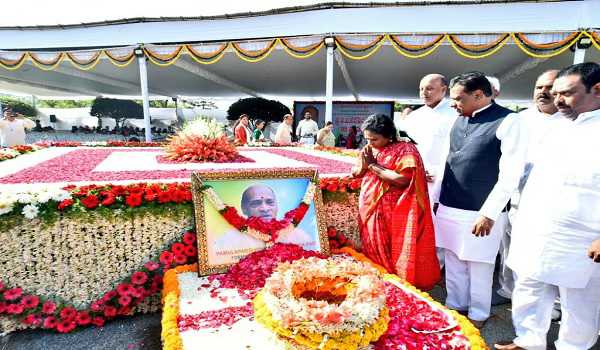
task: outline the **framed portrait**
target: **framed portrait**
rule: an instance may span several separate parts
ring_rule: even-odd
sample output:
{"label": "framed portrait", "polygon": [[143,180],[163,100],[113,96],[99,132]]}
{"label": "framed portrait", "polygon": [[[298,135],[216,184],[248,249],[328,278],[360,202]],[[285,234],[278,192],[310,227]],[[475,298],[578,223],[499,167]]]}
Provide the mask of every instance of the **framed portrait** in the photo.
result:
{"label": "framed portrait", "polygon": [[250,253],[267,248],[277,243],[290,243],[299,245],[306,249],[329,254],[329,248],[317,171],[310,169],[279,169],[275,170],[255,169],[197,172],[192,175],[192,186],[195,224],[197,233],[199,274],[204,275],[226,272],[228,268]]}

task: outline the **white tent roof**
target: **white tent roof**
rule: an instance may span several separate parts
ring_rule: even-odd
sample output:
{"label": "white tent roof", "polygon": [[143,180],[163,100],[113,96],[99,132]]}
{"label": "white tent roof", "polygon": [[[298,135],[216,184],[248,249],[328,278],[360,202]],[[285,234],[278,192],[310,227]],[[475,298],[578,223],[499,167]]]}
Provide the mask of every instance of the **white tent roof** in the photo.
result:
{"label": "white tent roof", "polygon": [[[411,35],[476,33],[472,44],[488,41],[488,33],[539,33],[546,37],[600,27],[600,1],[512,2],[479,2],[475,3],[425,4],[332,4],[270,11],[265,13],[199,18],[172,18],[152,19],[144,18],[80,25],[10,28],[0,28],[0,47],[6,55],[26,51],[63,51],[75,49],[109,48],[130,44],[123,50],[133,50],[133,45],[202,43],[206,45],[235,40],[254,40],[263,38],[304,37],[319,40],[326,36],[339,35],[367,41],[371,35],[394,33]],[[362,99],[416,99],[419,79],[425,74],[436,72],[450,77],[468,70],[480,70],[500,78],[503,84],[501,98],[513,100],[529,100],[536,75],[547,69],[566,67],[573,62],[573,52],[568,50],[551,58],[537,58],[527,55],[512,41],[488,57],[473,60],[459,55],[449,41],[445,41],[431,54],[422,58],[408,58],[397,53],[391,42],[384,42],[376,53],[364,60],[357,60],[341,57],[334,66],[334,94],[335,98],[350,97],[356,92]],[[255,63],[245,61],[231,48],[226,49],[221,59],[214,64],[199,64],[188,54],[181,54],[176,64],[165,66],[148,63],[149,90],[152,95],[175,96],[179,95],[194,96],[236,97],[248,94],[300,98],[321,98],[325,91],[325,48],[321,49],[309,58],[294,58],[280,45],[276,45],[267,58]],[[16,70],[0,69],[0,87],[43,95],[139,95],[139,68],[135,62],[123,68],[117,67],[103,56],[92,70],[78,70],[66,59],[48,71],[39,70],[30,59]],[[600,51],[592,46],[586,53],[586,60],[600,61]]]}

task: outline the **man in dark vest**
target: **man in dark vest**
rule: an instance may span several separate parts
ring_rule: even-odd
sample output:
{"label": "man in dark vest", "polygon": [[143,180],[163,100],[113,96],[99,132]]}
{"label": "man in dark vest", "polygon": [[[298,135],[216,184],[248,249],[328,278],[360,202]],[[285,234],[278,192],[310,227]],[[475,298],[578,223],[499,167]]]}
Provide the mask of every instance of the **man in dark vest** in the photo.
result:
{"label": "man in dark vest", "polygon": [[450,98],[459,115],[451,130],[448,152],[441,178],[433,193],[434,199],[439,196],[439,205],[436,216],[436,245],[443,248],[446,262],[446,286],[448,294],[446,304],[449,308],[467,313],[474,326],[482,327],[490,315],[494,266],[507,216],[507,206],[511,196],[518,185],[524,162],[524,152],[521,143],[522,134],[519,119],[512,111],[500,106],[493,101],[492,88],[484,74],[479,72],[468,72],[453,78],[450,83]]}

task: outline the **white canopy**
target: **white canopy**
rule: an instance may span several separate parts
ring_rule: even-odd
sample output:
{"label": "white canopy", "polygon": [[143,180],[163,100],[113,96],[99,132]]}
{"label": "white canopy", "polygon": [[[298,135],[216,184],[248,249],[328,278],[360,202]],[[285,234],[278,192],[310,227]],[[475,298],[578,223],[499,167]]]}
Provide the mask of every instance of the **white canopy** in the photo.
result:
{"label": "white canopy", "polygon": [[450,77],[468,70],[480,70],[500,78],[502,85],[501,99],[530,100],[535,77],[546,69],[566,67],[574,62],[574,52],[568,49],[581,40],[588,41],[585,60],[600,61],[600,46],[596,28],[600,27],[600,1],[510,2],[478,1],[443,4],[405,3],[395,4],[328,4],[269,11],[265,13],[210,17],[148,19],[144,18],[78,25],[0,28],[0,87],[40,95],[140,95],[140,68],[133,54],[137,47],[149,60],[147,70],[150,95],[232,97],[251,95],[283,96],[301,99],[325,96],[326,56],[325,37],[335,37],[336,54],[333,69],[333,98],[386,99],[416,99],[419,79],[426,74],[436,72]]}

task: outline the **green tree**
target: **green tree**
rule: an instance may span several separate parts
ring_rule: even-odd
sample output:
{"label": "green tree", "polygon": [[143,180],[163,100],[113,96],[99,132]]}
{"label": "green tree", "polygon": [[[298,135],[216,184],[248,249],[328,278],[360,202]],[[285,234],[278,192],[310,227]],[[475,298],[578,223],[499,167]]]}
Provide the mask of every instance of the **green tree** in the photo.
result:
{"label": "green tree", "polygon": [[114,119],[117,127],[121,127],[121,122],[125,119],[143,119],[143,109],[141,105],[131,100],[124,100],[98,97],[93,102],[90,114],[98,118],[99,120],[99,125],[101,128],[101,118],[110,118]]}
{"label": "green tree", "polygon": [[38,107],[43,108],[83,108],[92,106],[93,100],[37,100]]}
{"label": "green tree", "polygon": [[28,118],[33,118],[37,117],[37,110],[33,106],[29,104],[16,99],[11,98],[7,97],[0,97],[0,103],[3,107],[7,106],[11,108],[14,112],[19,113]]}
{"label": "green tree", "polygon": [[247,98],[238,100],[229,107],[227,119],[230,120],[237,120],[241,114],[247,114],[252,119],[261,119],[267,122],[281,122],[283,115],[290,113],[290,109],[277,100],[269,100],[262,98],[252,98]]}

